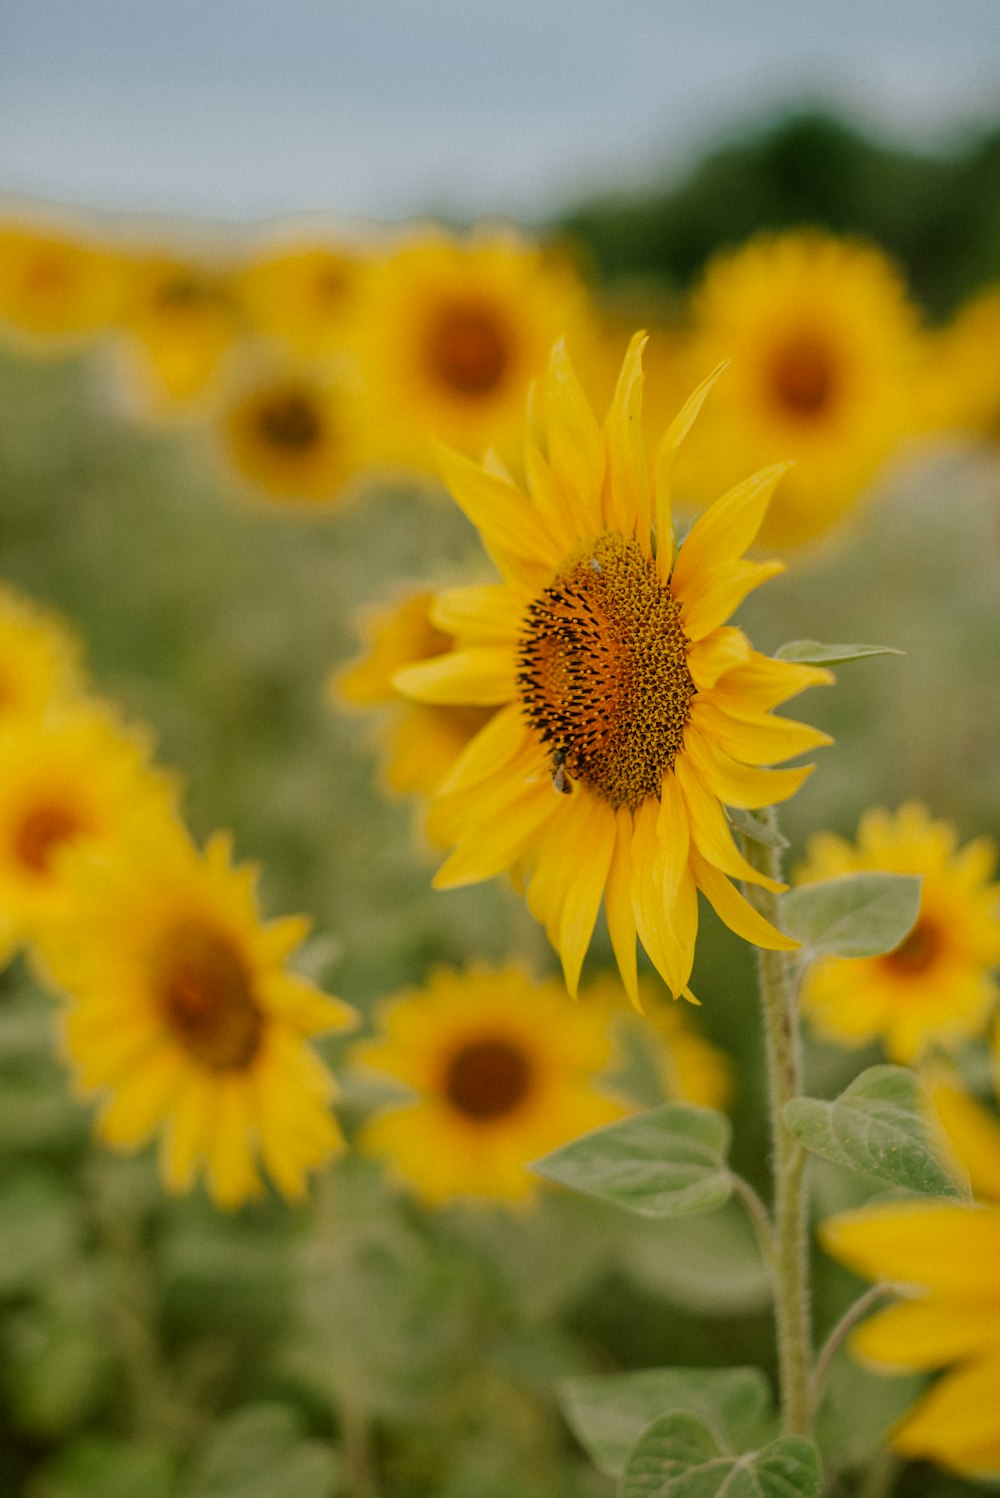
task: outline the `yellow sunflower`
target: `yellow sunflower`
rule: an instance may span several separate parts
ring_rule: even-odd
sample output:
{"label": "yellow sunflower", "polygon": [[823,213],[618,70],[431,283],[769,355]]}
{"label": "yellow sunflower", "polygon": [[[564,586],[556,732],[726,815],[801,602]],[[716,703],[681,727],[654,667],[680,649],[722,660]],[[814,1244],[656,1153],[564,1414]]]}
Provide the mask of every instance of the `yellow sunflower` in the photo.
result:
{"label": "yellow sunflower", "polygon": [[366,650],[358,660],[331,676],[328,689],[331,699],[340,706],[383,709],[384,774],[388,787],[397,794],[430,797],[462,749],[493,715],[489,707],[421,703],[405,697],[393,683],[394,674],[403,666],[449,652],[455,645],[454,637],[438,629],[432,619],[433,594],[422,590],[410,593],[396,603],[370,610],[363,622]]}
{"label": "yellow sunflower", "polygon": [[277,504],[323,509],[337,501],[361,468],[357,436],[358,425],[349,394],[339,382],[304,365],[244,369],[241,380],[224,396],[215,420],[220,450],[231,474],[261,497]]}
{"label": "yellow sunflower", "polygon": [[875,1204],[825,1222],[820,1234],[827,1250],[861,1275],[900,1287],[904,1299],[865,1322],[851,1338],[857,1356],[889,1372],[946,1370],[890,1435],[891,1446],[903,1457],[935,1461],[975,1478],[1000,1475],[1000,1292],[997,1269],[1000,1259],[1000,1127],[992,1114],[950,1085],[935,1089],[935,1108],[957,1161],[969,1178],[976,1202],[970,1206],[950,1201],[905,1200]]}
{"label": "yellow sunflower", "polygon": [[50,975],[66,994],[65,1047],[83,1092],[100,1094],[99,1136],[110,1145],[131,1151],[159,1132],[161,1172],[169,1190],[187,1191],[202,1168],[215,1203],[231,1209],[259,1191],[258,1157],[281,1192],[291,1199],[303,1195],[306,1173],[326,1160],[342,1143],[329,1109],[333,1080],[305,1038],[352,1023],[352,1011],[285,967],[310,924],[300,916],[262,922],[256,896],[257,868],[233,866],[229,835],[217,833],[200,854],[175,817],[151,818],[122,846],[101,860],[79,852],[65,863],[77,893],[74,921],[44,951]]}
{"label": "yellow sunflower", "polygon": [[699,504],[751,467],[791,458],[796,466],[778,494],[761,532],[764,543],[790,547],[808,541],[835,525],[909,427],[918,348],[916,320],[901,279],[885,256],[874,248],[813,231],[759,237],[738,251],[722,254],[711,263],[693,301],[692,359],[697,370],[709,369],[721,358],[732,358],[732,368],[683,461],[677,484]]}
{"label": "yellow sunflower", "polygon": [[770,711],[809,685],[831,680],[826,670],[771,660],[753,651],[745,634],[724,622],[750,590],[783,569],[781,563],[744,561],[782,469],[775,467],[740,484],[701,518],[675,553],[670,510],[671,471],[678,447],[711,383],[698,389],[663,438],[652,484],[640,432],[642,338],[631,343],[603,431],[597,424],[560,344],[552,351],[547,398],[547,456],[530,439],[526,448],[527,489],[454,453],[442,456],[445,476],[458,503],[477,526],[503,580],[496,584],[447,590],[437,596],[434,620],[457,640],[453,652],[397,671],[396,684],[418,700],[498,709],[447,774],[436,799],[458,844],[436,878],[441,888],[479,881],[519,865],[526,882],[528,904],[561,954],[568,988],[574,993],[602,898],[611,939],[628,994],[637,1003],[636,934],[674,996],[687,993],[696,937],[698,888],[732,929],[763,947],[791,948],[797,945],[763,920],[729,881],[735,877],[778,888],[752,869],[737,849],[722,805],[761,807],[791,796],[813,767],[763,769],[830,741],[826,734]]}
{"label": "yellow sunflower", "polygon": [[65,858],[74,845],[113,849],[135,819],[144,815],[151,805],[165,805],[174,797],[174,784],[161,772],[150,767],[145,743],[99,704],[68,705],[44,718],[11,721],[0,732],[0,920],[11,940],[43,940],[45,933],[67,918],[74,896],[65,874]]}
{"label": "yellow sunflower", "polygon": [[996,849],[987,838],[977,838],[959,849],[955,828],[944,820],[933,820],[922,805],[910,801],[893,814],[872,808],[860,820],[856,846],[829,832],[811,838],[805,863],[795,874],[801,884],[867,869],[917,875],[923,878],[920,910],[915,928],[894,951],[873,959],[821,958],[806,975],[802,997],[803,1008],[823,1034],[841,1045],[858,1046],[882,1037],[891,1059],[909,1064],[933,1046],[948,1046],[984,1032],[999,989],[989,973],[1000,961],[1000,884],[990,882],[996,863]]}
{"label": "yellow sunflower", "polygon": [[[648,977],[639,979],[639,1003],[643,1013],[630,1018],[639,1027],[646,1045],[650,1047],[664,1097],[668,1100],[687,1102],[712,1109],[724,1109],[733,1097],[733,1073],[729,1058],[708,1041],[690,1022],[691,1010],[665,1001],[662,988]],[[582,1001],[589,1006],[604,1004],[611,1023],[621,1015],[623,992],[616,974],[603,974],[589,981],[581,991]]]}
{"label": "yellow sunflower", "polygon": [[0,729],[22,718],[38,717],[57,703],[79,696],[82,690],[78,645],[69,630],[58,617],[41,608],[9,587],[0,583]]}
{"label": "yellow sunflower", "polygon": [[251,328],[263,334],[283,341],[295,356],[307,360],[327,357],[344,349],[346,320],[352,315],[368,257],[361,247],[312,236],[302,236],[271,246],[261,246],[250,254],[238,277],[240,292]]}
{"label": "yellow sunflower", "polygon": [[489,446],[507,455],[519,449],[529,385],[543,370],[551,343],[563,331],[573,343],[586,337],[587,303],[582,284],[566,261],[510,232],[484,230],[465,239],[452,238],[433,228],[404,237],[373,265],[356,323],[358,354],[371,407],[371,422],[381,441],[380,454],[386,461],[433,469],[433,442],[438,439],[479,458]]}
{"label": "yellow sunflower", "polygon": [[515,965],[498,970],[433,970],[424,989],[409,991],[386,1006],[379,1018],[379,1035],[356,1048],[357,1062],[407,1085],[416,1099],[388,1108],[367,1123],[358,1142],[362,1149],[390,1160],[397,1173],[431,1204],[461,1195],[513,1200],[530,1199],[537,1185],[524,1166],[570,1139],[624,1115],[626,1105],[601,1091],[595,1077],[612,1059],[605,1005],[574,1005],[557,980],[536,981]]}
{"label": "yellow sunflower", "polygon": [[83,341],[108,327],[117,314],[122,282],[122,265],[118,256],[80,232],[69,228],[7,220],[0,223],[0,324],[34,352],[57,351]]}
{"label": "yellow sunflower", "polygon": [[951,429],[969,432],[993,442],[1000,442],[1000,284],[993,284],[980,292],[961,308],[951,324],[935,332],[928,340],[922,389],[924,402],[922,426],[930,430]]}

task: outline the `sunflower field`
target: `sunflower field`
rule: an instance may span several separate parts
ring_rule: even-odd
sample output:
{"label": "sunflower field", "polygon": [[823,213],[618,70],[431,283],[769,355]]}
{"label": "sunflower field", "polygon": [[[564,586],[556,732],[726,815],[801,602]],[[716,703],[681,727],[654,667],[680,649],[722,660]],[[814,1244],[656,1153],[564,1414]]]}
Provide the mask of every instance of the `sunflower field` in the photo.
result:
{"label": "sunflower field", "polygon": [[1000,1481],[1000,776],[1000,136],[987,134],[945,160],[876,148],[832,120],[802,116],[706,160],[678,187],[585,204],[541,232],[506,223],[373,225],[311,219],[247,227],[103,217],[9,196],[0,207],[0,1496],[45,1498],[961,1498]]}

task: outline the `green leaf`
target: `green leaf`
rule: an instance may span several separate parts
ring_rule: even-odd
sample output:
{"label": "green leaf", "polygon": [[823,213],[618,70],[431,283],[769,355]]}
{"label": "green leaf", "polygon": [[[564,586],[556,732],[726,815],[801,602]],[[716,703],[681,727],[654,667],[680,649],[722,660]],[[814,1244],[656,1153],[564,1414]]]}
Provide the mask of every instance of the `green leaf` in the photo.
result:
{"label": "green leaf", "polygon": [[726,807],[726,814],[732,827],[742,835],[764,846],[782,850],[788,848],[789,843],[777,829],[770,826],[755,812],[738,808]]}
{"label": "green leaf", "polygon": [[564,1379],[556,1388],[567,1423],[597,1466],[613,1478],[622,1476],[632,1448],[645,1430],[667,1410],[696,1415],[736,1446],[760,1437],[770,1399],[770,1389],[764,1374],[754,1367],[724,1369],[694,1369],[670,1368]]}
{"label": "green leaf", "polygon": [[191,1481],[181,1485],[182,1498],[289,1498],[329,1498],[339,1489],[340,1471],[336,1454],[323,1443],[301,1437],[297,1415],[289,1408],[274,1404],[260,1404],[241,1409],[217,1429]]}
{"label": "green leaf", "polygon": [[812,640],[805,639],[786,643],[775,652],[775,659],[796,663],[823,665],[835,665],[875,656],[891,655],[900,656],[906,652],[889,646],[858,644],[825,644]]}
{"label": "green leaf", "polygon": [[534,1163],[532,1169],[545,1178],[597,1198],[614,1203],[645,1217],[673,1217],[711,1210],[726,1201],[732,1189],[726,1158],[731,1132],[729,1120],[720,1113],[693,1105],[668,1103],[585,1135]]}
{"label": "green leaf", "polygon": [[785,1436],[756,1451],[734,1454],[705,1423],[690,1414],[674,1413],[659,1418],[644,1432],[630,1454],[618,1498],[712,1498],[725,1492],[726,1498],[818,1498],[821,1473],[818,1451],[812,1442],[800,1436]]}
{"label": "green leaf", "polygon": [[788,1128],[807,1149],[823,1158],[909,1190],[929,1195],[953,1197],[964,1195],[934,1149],[921,1103],[921,1092],[915,1075],[903,1067],[877,1066],[862,1073],[835,1102],[798,1098],[786,1105],[783,1117]]}
{"label": "green leaf", "polygon": [[780,899],[780,923],[782,930],[801,941],[807,956],[832,955],[854,958],[875,957],[894,950],[911,930],[919,914],[921,883],[920,877],[879,872],[863,872],[799,886],[786,892]]}

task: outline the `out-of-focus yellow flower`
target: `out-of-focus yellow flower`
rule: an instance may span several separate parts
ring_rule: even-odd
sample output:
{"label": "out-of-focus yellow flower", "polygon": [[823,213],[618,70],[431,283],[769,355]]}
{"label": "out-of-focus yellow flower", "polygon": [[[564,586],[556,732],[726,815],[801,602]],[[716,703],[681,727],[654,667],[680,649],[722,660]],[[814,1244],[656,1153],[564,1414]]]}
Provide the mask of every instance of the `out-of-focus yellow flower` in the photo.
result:
{"label": "out-of-focus yellow flower", "polygon": [[[664,998],[662,989],[650,978],[642,977],[639,981],[639,1000],[643,1015],[631,1017],[642,1029],[651,1050],[665,1098],[723,1110],[731,1101],[733,1090],[733,1072],[729,1058],[698,1032],[691,1020],[691,1009]],[[586,983],[581,991],[581,1001],[588,1007],[603,1002],[610,1019],[622,1008],[624,993],[619,979],[611,974],[603,974]]]}
{"label": "out-of-focus yellow flower", "polygon": [[409,594],[396,603],[370,610],[363,622],[366,650],[358,660],[333,674],[328,683],[329,696],[336,705],[384,710],[380,726],[385,780],[391,790],[399,794],[429,797],[438,787],[462,749],[493,715],[489,707],[427,704],[408,699],[392,684],[396,671],[409,664],[441,655],[454,647],[454,637],[437,628],[432,619],[432,593],[423,590]]}
{"label": "out-of-focus yellow flower", "polygon": [[123,265],[117,254],[76,229],[7,219],[0,221],[0,326],[35,353],[56,352],[84,341],[107,328],[118,314],[123,282]]}
{"label": "out-of-focus yellow flower", "polygon": [[605,426],[599,428],[561,345],[552,352],[546,401],[548,455],[529,444],[527,489],[452,452],[442,462],[454,498],[477,527],[503,579],[495,584],[446,590],[435,598],[434,621],[457,641],[454,651],[397,672],[396,683],[419,702],[494,707],[495,715],[460,755],[435,800],[457,846],[436,877],[438,887],[462,886],[519,867],[526,878],[528,904],[561,954],[567,986],[574,993],[602,899],[625,988],[637,1003],[636,935],[674,996],[687,993],[697,930],[699,888],[732,930],[763,947],[791,948],[797,945],[762,918],[729,881],[736,877],[778,888],[750,867],[736,846],[722,806],[758,807],[791,797],[811,768],[763,769],[830,741],[826,734],[771,712],[808,686],[832,680],[827,671],[769,659],[753,651],[745,634],[724,622],[748,593],[783,567],[744,560],[782,470],[779,466],[745,481],[711,507],[675,553],[669,489],[676,450],[708,389],[698,390],[663,439],[652,485],[641,432],[642,338],[629,347]]}
{"label": "out-of-focus yellow flower", "polygon": [[261,245],[251,252],[239,275],[240,292],[251,329],[284,342],[295,356],[307,360],[325,358],[344,350],[345,327],[353,312],[369,255],[358,246],[310,237],[300,237],[269,246]]}
{"label": "out-of-focus yellow flower", "polygon": [[490,447],[507,457],[519,452],[529,385],[543,370],[553,339],[564,333],[573,345],[587,326],[587,301],[583,286],[567,261],[509,232],[488,229],[462,240],[428,227],[399,240],[373,267],[357,322],[357,346],[370,406],[370,420],[384,460],[424,469],[434,469],[434,442],[444,442],[478,458]]}
{"label": "out-of-focus yellow flower", "polygon": [[215,1203],[231,1209],[259,1191],[258,1157],[281,1192],[290,1199],[302,1197],[307,1174],[342,1146],[340,1132],[329,1110],[334,1083],[306,1037],[350,1025],[354,1013],[285,966],[309,926],[302,916],[262,922],[256,896],[257,869],[232,866],[230,837],[217,833],[200,854],[175,818],[149,819],[127,844],[102,860],[75,854],[66,867],[78,893],[75,920],[45,954],[52,979],[66,992],[65,1047],[83,1092],[101,1097],[98,1134],[109,1145],[132,1151],[159,1132],[162,1177],[170,1190],[187,1191],[202,1168]]}
{"label": "out-of-focus yellow flower", "polygon": [[556,980],[538,981],[514,965],[504,969],[434,970],[423,989],[409,991],[388,1004],[379,1015],[379,1035],[356,1048],[357,1062],[406,1084],[416,1095],[415,1100],[391,1107],[368,1122],[358,1142],[363,1150],[388,1158],[398,1175],[431,1204],[459,1195],[522,1201],[533,1196],[536,1184],[524,1166],[574,1137],[624,1115],[626,1106],[601,1090],[596,1077],[612,1058],[605,1004],[574,1003]]}
{"label": "out-of-focus yellow flower", "polygon": [[175,794],[171,780],[149,766],[145,743],[99,704],[83,703],[55,710],[45,718],[11,721],[0,732],[0,924],[10,940],[45,940],[45,934],[66,919],[75,897],[65,873],[65,856],[77,845],[103,849],[116,846],[134,820],[152,805],[167,805]]}
{"label": "out-of-focus yellow flower", "polygon": [[996,863],[996,848],[987,838],[978,838],[958,849],[956,829],[944,820],[932,820],[924,806],[910,801],[893,814],[872,808],[860,820],[856,846],[829,832],[811,838],[805,863],[796,871],[796,883],[806,883],[864,870],[920,875],[923,879],[920,910],[915,928],[893,952],[873,959],[821,958],[810,967],[803,987],[802,1006],[822,1034],[842,1045],[859,1046],[881,1037],[892,1060],[910,1064],[930,1047],[951,1045],[984,1032],[998,991],[989,971],[1000,962],[1000,884],[990,882]]}
{"label": "out-of-focus yellow flower", "polygon": [[995,443],[1000,441],[1000,284],[994,284],[981,291],[961,308],[952,323],[929,336],[924,363],[922,427],[935,431],[949,429],[970,432]]}
{"label": "out-of-focus yellow flower", "polygon": [[916,320],[901,279],[885,256],[873,247],[811,231],[760,237],[712,261],[694,298],[691,354],[696,371],[707,371],[723,358],[733,362],[681,462],[678,490],[701,505],[748,469],[779,460],[793,459],[795,466],[778,493],[761,530],[764,544],[792,547],[829,531],[852,506],[861,490],[912,424],[912,394],[918,348]]}
{"label": "out-of-focus yellow flower", "polygon": [[129,258],[121,343],[125,394],[147,418],[170,418],[204,406],[218,384],[225,360],[245,326],[233,267],[226,258],[198,258],[156,249],[134,252]]}
{"label": "out-of-focus yellow flower", "polygon": [[976,1478],[1000,1474],[1000,1290],[997,1267],[1000,1262],[1000,1126],[986,1110],[949,1084],[937,1086],[934,1104],[955,1156],[969,1177],[976,1200],[972,1206],[946,1201],[906,1200],[871,1206],[833,1218],[822,1227],[822,1241],[830,1253],[866,1277],[900,1286],[906,1299],[866,1321],[852,1337],[852,1347],[858,1356],[886,1370],[947,1370],[892,1432],[891,1445],[903,1456],[934,1461]]}
{"label": "out-of-focus yellow flower", "polygon": [[275,367],[248,367],[222,401],[215,419],[220,449],[231,474],[261,497],[277,504],[323,509],[338,501],[363,462],[358,451],[358,419],[350,394],[339,381],[305,365]]}
{"label": "out-of-focus yellow flower", "polygon": [[79,697],[82,692],[79,648],[76,640],[62,620],[6,586],[0,583],[0,730],[24,718],[36,718],[57,704]]}

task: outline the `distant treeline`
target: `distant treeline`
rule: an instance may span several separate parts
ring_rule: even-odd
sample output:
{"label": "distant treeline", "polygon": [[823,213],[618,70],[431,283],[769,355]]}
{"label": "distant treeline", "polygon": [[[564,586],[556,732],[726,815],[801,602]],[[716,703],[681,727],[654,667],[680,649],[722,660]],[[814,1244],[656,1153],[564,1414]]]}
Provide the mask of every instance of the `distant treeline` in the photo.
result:
{"label": "distant treeline", "polygon": [[914,295],[935,319],[949,315],[963,298],[989,280],[1000,280],[1000,124],[946,153],[923,155],[878,144],[830,115],[803,112],[710,153],[680,184],[594,199],[567,215],[558,227],[571,232],[589,250],[600,279],[612,284],[637,278],[661,282],[666,290],[686,291],[715,250],[740,243],[755,232],[809,224],[873,239],[895,256],[908,275]]}

